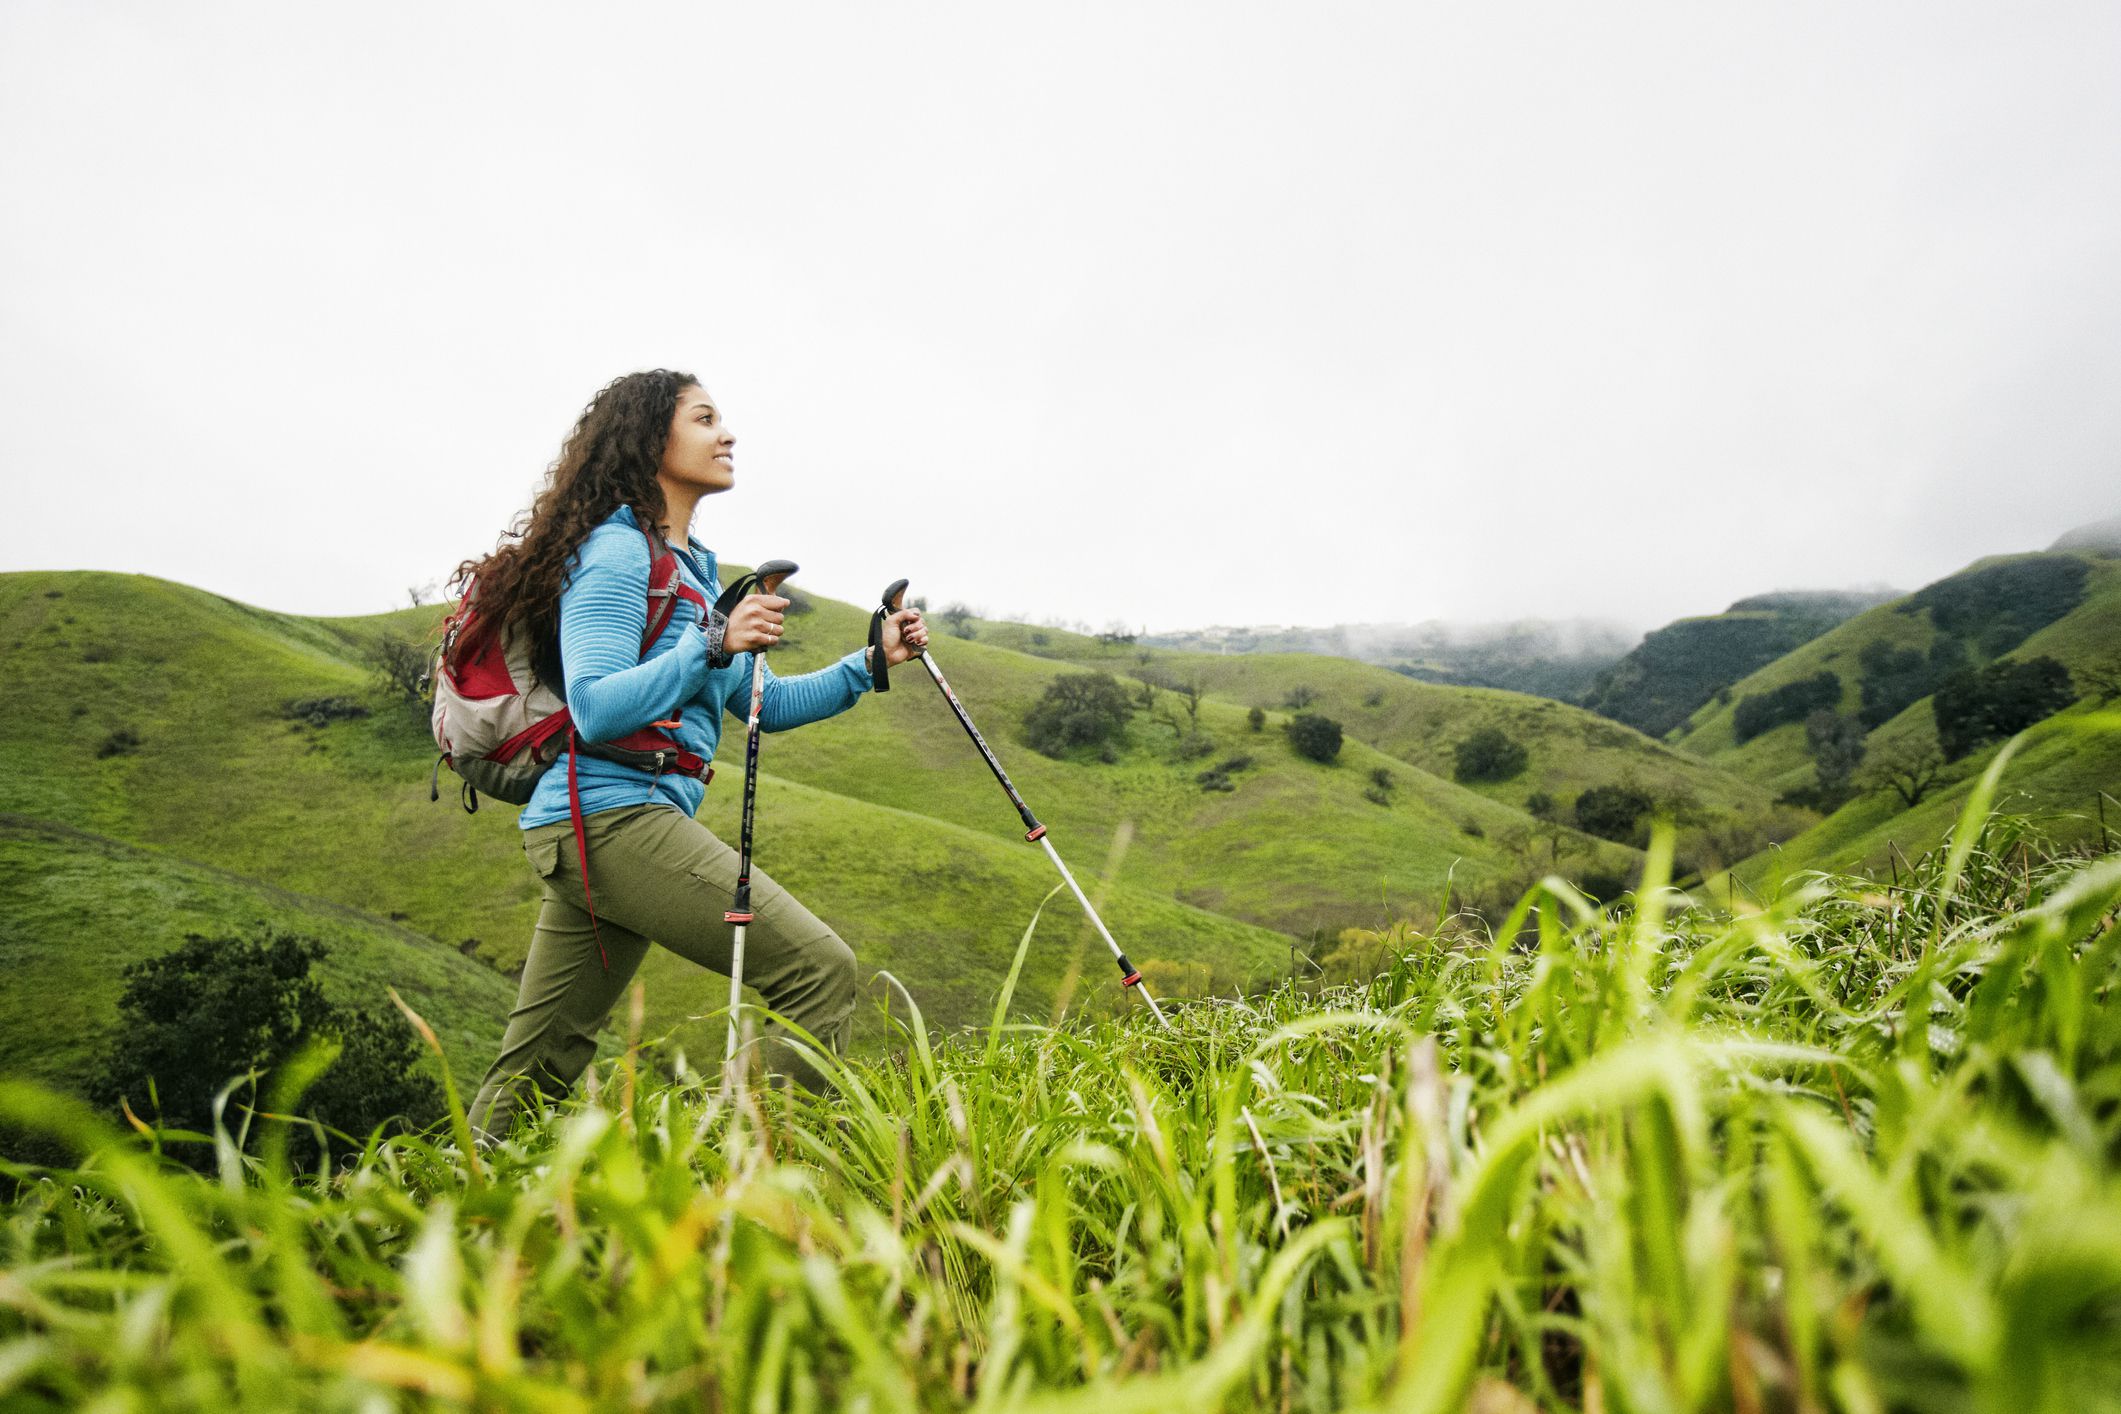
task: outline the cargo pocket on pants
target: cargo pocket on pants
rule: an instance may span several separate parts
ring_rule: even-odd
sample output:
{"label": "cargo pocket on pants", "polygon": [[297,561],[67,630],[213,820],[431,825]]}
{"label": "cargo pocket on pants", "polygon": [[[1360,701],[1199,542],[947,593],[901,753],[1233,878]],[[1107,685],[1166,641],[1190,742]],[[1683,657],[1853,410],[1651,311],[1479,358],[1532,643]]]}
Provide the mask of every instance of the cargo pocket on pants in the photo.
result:
{"label": "cargo pocket on pants", "polygon": [[524,844],[524,850],[535,873],[542,879],[551,879],[559,869],[561,836],[556,833],[547,835],[526,837]]}

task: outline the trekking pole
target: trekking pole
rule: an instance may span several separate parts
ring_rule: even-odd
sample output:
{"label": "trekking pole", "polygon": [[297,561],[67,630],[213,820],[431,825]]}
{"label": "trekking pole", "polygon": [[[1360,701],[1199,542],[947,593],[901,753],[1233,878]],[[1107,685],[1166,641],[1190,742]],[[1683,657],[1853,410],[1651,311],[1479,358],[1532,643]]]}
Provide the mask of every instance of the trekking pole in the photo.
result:
{"label": "trekking pole", "polygon": [[[1121,949],[1052,844],[1045,829],[1022,798],[933,659],[931,650],[915,652],[1017,811],[1027,830],[1026,841],[1039,843],[1111,951],[1122,974],[1121,986],[1137,988],[1158,1022],[1168,1030],[1171,1025],[1134,966]],[[909,580],[898,579],[884,591],[879,609],[872,615],[870,638],[876,691],[889,691],[881,634],[884,618],[900,610]]]}
{"label": "trekking pole", "polygon": [[[747,726],[745,771],[741,817],[739,874],[732,905],[725,913],[725,922],[734,925],[727,1047],[724,1065],[734,1058],[738,1041],[746,930],[753,917],[750,896],[750,876],[754,834],[754,812],[758,769],[766,646],[753,649],[751,698]],[[776,593],[779,585],[799,568],[787,560],[771,560],[739,579],[724,592],[715,608],[726,616],[749,592]]]}

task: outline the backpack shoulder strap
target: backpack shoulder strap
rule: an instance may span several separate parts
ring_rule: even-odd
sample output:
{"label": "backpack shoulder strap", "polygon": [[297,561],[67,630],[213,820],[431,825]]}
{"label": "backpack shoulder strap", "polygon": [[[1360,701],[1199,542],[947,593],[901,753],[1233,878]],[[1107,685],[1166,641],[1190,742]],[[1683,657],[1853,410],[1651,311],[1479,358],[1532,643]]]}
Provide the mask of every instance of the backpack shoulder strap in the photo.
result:
{"label": "backpack shoulder strap", "polygon": [[647,614],[640,651],[643,656],[660,636],[670,619],[680,588],[675,553],[651,531],[644,528],[643,533],[648,545],[650,565],[647,589]]}

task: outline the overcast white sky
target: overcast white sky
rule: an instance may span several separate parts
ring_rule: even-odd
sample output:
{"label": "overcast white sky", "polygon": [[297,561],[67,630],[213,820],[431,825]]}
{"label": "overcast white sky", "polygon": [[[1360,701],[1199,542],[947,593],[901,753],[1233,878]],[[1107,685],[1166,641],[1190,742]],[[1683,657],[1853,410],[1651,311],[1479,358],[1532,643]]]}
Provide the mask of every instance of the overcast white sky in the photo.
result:
{"label": "overcast white sky", "polygon": [[1643,628],[1779,586],[1918,585],[1985,553],[2032,548],[2121,506],[2121,4],[967,5],[0,4],[0,569],[91,567],[152,573],[286,611],[374,612],[495,542],[594,390],[621,372],[663,365],[699,373],[738,434],[738,489],[703,504],[693,530],[730,560],[792,557],[815,592],[865,601],[891,576],[996,613],[1172,628],[1216,623],[1606,616]]}

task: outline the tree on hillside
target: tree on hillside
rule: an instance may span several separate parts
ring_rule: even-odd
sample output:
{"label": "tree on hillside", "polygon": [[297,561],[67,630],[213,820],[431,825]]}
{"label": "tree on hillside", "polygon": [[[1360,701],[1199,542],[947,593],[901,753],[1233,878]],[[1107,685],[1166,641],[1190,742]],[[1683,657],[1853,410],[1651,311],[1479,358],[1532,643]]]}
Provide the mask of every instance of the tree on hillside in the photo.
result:
{"label": "tree on hillside", "polygon": [[367,654],[368,661],[378,684],[394,699],[411,704],[424,703],[431,661],[428,647],[411,638],[385,631],[370,644]]}
{"label": "tree on hillside", "polygon": [[1582,792],[1575,801],[1574,812],[1577,826],[1587,833],[1622,843],[1631,842],[1636,835],[1639,822],[1654,806],[1654,800],[1648,793],[1635,786],[1620,784],[1605,784],[1591,787]]}
{"label": "tree on hillside", "polygon": [[2075,677],[2081,689],[2097,704],[2102,706],[2121,697],[2121,655],[2075,670]]}
{"label": "tree on hillside", "polygon": [[1899,648],[1884,640],[1872,640],[1859,653],[1859,721],[1867,729],[1874,729],[1933,691],[1940,683],[1969,665],[1965,645],[1951,635],[1941,634],[1932,641],[1926,653],[1910,648]]}
{"label": "tree on hillside", "polygon": [[1026,715],[1023,722],[1027,743],[1043,754],[1056,758],[1072,747],[1110,743],[1121,737],[1135,706],[1124,687],[1108,673],[1074,673],[1056,677]]}
{"label": "tree on hillside", "polygon": [[1263,731],[1266,715],[1264,709],[1258,705],[1254,705],[1247,711],[1247,723],[1250,730],[1255,733]]}
{"label": "tree on hillside", "polygon": [[1842,684],[1838,675],[1829,670],[1782,685],[1763,693],[1749,695],[1739,700],[1732,718],[1735,740],[1741,744],[1777,726],[1802,720],[1814,710],[1837,707],[1842,695]]}
{"label": "tree on hillside", "polygon": [[[273,1073],[313,1037],[335,1038],[339,1056],[304,1099],[300,1111],[348,1134],[364,1135],[387,1118],[400,1115],[416,1127],[437,1117],[441,1108],[434,1084],[414,1068],[421,1052],[411,1028],[398,1013],[337,1006],[327,1000],[309,970],[327,951],[321,942],[273,928],[256,939],[189,935],[176,949],[125,968],[118,1025],[88,1087],[91,1101],[115,1112],[123,1101],[141,1116],[169,1127],[212,1132],[214,1096],[229,1082],[251,1072]],[[298,1132],[294,1144],[298,1153],[314,1142]],[[211,1165],[212,1154],[200,1152],[194,1159]]]}
{"label": "tree on hillside", "polygon": [[1488,727],[1477,730],[1455,745],[1454,779],[1462,783],[1508,780],[1521,773],[1527,765],[1528,753],[1521,744],[1496,727]]}
{"label": "tree on hillside", "polygon": [[1200,706],[1204,688],[1197,678],[1189,678],[1174,684],[1172,691],[1180,701],[1186,712],[1190,730],[1197,731]]}
{"label": "tree on hillside", "polygon": [[1822,707],[1805,719],[1807,750],[1814,763],[1816,784],[1822,799],[1845,800],[1849,794],[1854,773],[1862,763],[1866,749],[1866,735],[1856,718]]}
{"label": "tree on hillside", "polygon": [[939,616],[945,624],[946,630],[956,637],[969,640],[976,636],[976,630],[972,622],[975,616],[971,608],[962,602],[954,602],[944,607]]}
{"label": "tree on hillside", "polygon": [[2068,670],[2053,657],[2043,656],[2021,661],[2005,660],[1992,663],[1974,672],[1956,675],[1939,686],[1931,700],[1939,744],[1947,761],[1959,759],[1984,742],[2009,737],[2075,702],[2075,688]]}
{"label": "tree on hillside", "polygon": [[1323,763],[1333,763],[1341,749],[1343,740],[1342,725],[1335,720],[1317,714],[1301,713],[1291,719],[1284,728],[1294,750],[1306,758]]}
{"label": "tree on hillside", "polygon": [[1893,791],[1902,801],[1904,808],[1911,808],[1923,800],[1939,779],[1946,762],[1934,740],[1926,738],[1902,738],[1870,752],[1867,760],[1854,779],[1863,789],[1874,792]]}
{"label": "tree on hillside", "polygon": [[1290,711],[1301,711],[1317,700],[1317,694],[1309,685],[1298,684],[1289,689],[1284,698],[1283,706]]}

